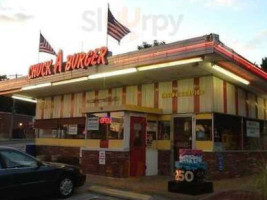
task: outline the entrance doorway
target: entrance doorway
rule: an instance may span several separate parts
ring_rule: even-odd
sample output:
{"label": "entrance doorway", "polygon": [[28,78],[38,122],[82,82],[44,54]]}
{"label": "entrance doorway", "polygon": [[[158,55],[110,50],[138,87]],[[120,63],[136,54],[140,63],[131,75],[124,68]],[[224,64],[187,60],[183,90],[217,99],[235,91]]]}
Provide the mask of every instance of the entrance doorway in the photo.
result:
{"label": "entrance doorway", "polygon": [[178,161],[179,159],[179,149],[192,149],[192,143],[193,129],[192,116],[178,116],[173,118],[173,130],[174,148],[174,161]]}
{"label": "entrance doorway", "polygon": [[144,176],[145,174],[145,155],[146,139],[145,135],[146,131],[146,118],[142,117],[131,117],[130,124],[130,176]]}

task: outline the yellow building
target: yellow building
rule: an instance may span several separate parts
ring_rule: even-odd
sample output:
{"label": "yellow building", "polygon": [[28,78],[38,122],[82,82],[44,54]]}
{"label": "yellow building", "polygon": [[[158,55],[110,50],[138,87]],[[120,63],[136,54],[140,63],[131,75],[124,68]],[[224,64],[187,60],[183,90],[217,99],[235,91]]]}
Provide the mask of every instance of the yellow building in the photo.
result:
{"label": "yellow building", "polygon": [[199,149],[204,151],[204,159],[210,164],[209,172],[212,177],[240,176],[245,174],[246,168],[253,164],[250,160],[264,154],[267,148],[267,73],[262,70],[220,42],[218,34],[211,34],[203,36],[160,46],[109,57],[104,47],[95,51],[95,56],[89,56],[90,53],[81,53],[68,57],[72,59],[62,63],[62,52],[59,52],[56,63],[45,63],[32,66],[28,77],[1,82],[0,89],[0,94],[37,101],[35,122],[37,153],[41,155],[48,155],[50,160],[59,157],[66,160],[79,160],[86,173],[120,177],[165,174],[172,174],[175,162],[178,158],[178,150],[182,148]]}

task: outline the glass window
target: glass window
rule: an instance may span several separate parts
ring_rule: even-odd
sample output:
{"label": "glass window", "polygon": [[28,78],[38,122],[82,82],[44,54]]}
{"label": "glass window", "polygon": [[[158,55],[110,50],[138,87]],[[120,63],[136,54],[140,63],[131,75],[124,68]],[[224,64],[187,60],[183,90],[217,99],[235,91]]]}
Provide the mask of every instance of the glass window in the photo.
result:
{"label": "glass window", "polygon": [[203,119],[199,119],[197,120],[196,121],[196,128],[195,126],[196,132],[196,140],[199,141],[211,141],[212,139],[212,120],[208,119],[202,120]]}
{"label": "glass window", "polygon": [[159,121],[158,124],[158,139],[161,140],[169,140],[170,138],[170,121]]}
{"label": "glass window", "polygon": [[215,151],[232,150],[241,150],[242,148],[242,127],[241,123],[242,121],[241,117],[238,117],[229,115],[219,114],[215,114],[214,117],[214,145]]}
{"label": "glass window", "polygon": [[261,142],[264,141],[264,140],[266,136],[264,133],[264,125],[263,121],[254,120],[248,119],[244,119],[243,123],[244,145],[244,149],[249,150],[255,150],[264,148],[264,143]]}
{"label": "glass window", "polygon": [[123,112],[112,112],[110,113],[96,113],[88,116],[88,122],[87,129],[88,139],[99,139],[103,140],[110,139],[123,139],[124,128],[124,124],[123,120],[124,114]]}
{"label": "glass window", "polygon": [[15,151],[9,150],[5,150],[7,151],[1,151],[1,155],[5,163],[7,168],[15,168],[32,167],[37,167],[37,161],[30,157],[22,153]]}

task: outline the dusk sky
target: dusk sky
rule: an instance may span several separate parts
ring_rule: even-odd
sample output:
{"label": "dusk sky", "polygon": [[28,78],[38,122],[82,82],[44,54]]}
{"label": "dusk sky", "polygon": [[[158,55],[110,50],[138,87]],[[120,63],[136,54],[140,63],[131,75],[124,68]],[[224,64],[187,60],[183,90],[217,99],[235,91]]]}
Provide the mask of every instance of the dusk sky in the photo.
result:
{"label": "dusk sky", "polygon": [[267,56],[267,1],[261,0],[161,0],[157,1],[149,0],[137,0],[133,1],[127,0],[101,1],[75,0],[0,0],[0,56],[1,60],[0,73],[9,75],[16,74],[27,75],[30,65],[56,57],[43,53],[38,54],[39,36],[40,30],[56,52],[62,48],[65,57],[69,54],[73,54],[82,51],[86,51],[106,45],[106,25],[107,3],[109,2],[112,13],[119,21],[131,30],[130,34],[123,38],[120,45],[114,39],[109,36],[108,41],[108,48],[115,54],[133,51],[144,41],[151,43],[156,39],[160,41],[164,41],[168,43],[212,33],[216,33],[220,35],[220,40],[227,45],[248,59],[252,62],[261,63],[261,58]]}

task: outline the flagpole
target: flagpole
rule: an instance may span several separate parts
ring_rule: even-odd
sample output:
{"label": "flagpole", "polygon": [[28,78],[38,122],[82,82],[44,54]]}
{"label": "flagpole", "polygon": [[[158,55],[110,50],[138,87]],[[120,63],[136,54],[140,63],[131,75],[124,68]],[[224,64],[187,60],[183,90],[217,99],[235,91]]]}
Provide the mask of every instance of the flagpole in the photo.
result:
{"label": "flagpole", "polygon": [[39,30],[39,36],[38,49],[38,58],[37,63],[39,63],[39,59],[40,51],[40,40],[41,30]]}
{"label": "flagpole", "polygon": [[108,2],[107,9],[108,7],[107,12],[107,27],[106,32],[107,30],[106,34],[107,32],[106,37],[106,46],[108,49],[108,18],[109,8],[109,4]]}

